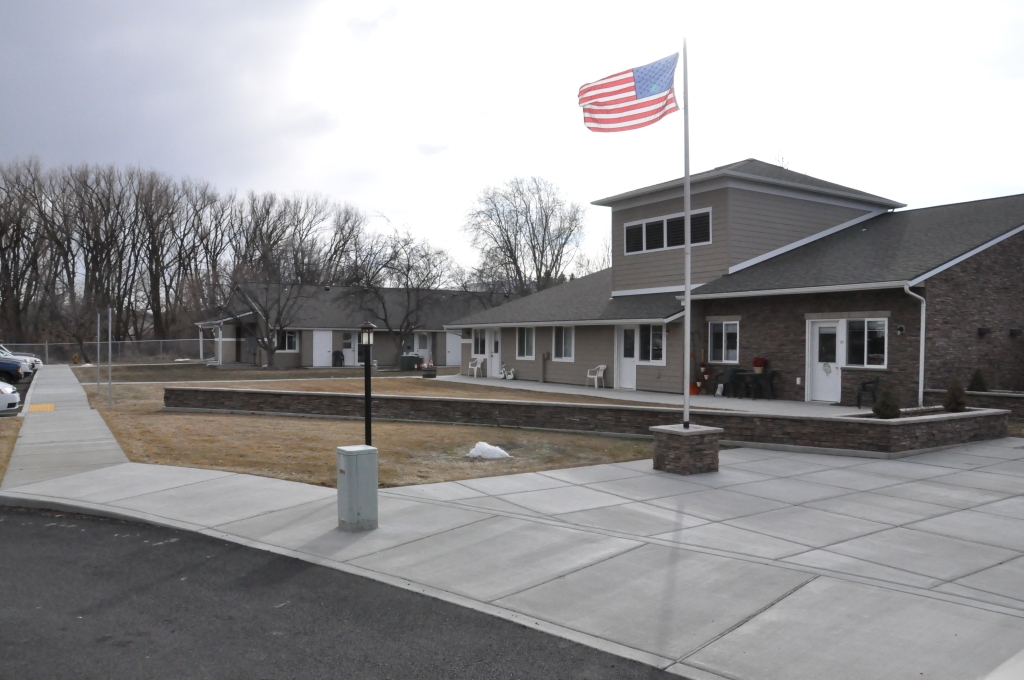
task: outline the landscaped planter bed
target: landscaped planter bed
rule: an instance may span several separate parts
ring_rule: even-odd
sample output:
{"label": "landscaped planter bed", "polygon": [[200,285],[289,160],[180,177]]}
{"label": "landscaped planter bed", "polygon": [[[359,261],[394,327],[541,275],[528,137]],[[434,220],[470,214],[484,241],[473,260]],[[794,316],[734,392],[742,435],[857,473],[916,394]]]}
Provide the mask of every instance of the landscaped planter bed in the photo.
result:
{"label": "landscaped planter bed", "polygon": [[[724,429],[723,442],[758,444],[773,447],[829,453],[892,458],[940,447],[1006,437],[1008,410],[972,409],[962,413],[928,412],[892,420],[843,416],[827,417],[767,415],[719,411],[692,411],[693,423]],[[660,407],[379,395],[373,395],[373,415],[376,419],[542,429],[649,437],[652,426],[679,424],[682,420],[682,409]],[[166,387],[163,395],[165,409],[296,415],[362,419],[364,395],[352,394],[217,388]]]}
{"label": "landscaped planter bed", "polygon": [[[981,392],[965,391],[968,407],[995,409],[1005,409],[1010,411],[1013,418],[1024,419],[1024,393],[1020,392],[994,391]],[[925,404],[930,405],[942,405],[947,390],[934,389],[925,389]]]}

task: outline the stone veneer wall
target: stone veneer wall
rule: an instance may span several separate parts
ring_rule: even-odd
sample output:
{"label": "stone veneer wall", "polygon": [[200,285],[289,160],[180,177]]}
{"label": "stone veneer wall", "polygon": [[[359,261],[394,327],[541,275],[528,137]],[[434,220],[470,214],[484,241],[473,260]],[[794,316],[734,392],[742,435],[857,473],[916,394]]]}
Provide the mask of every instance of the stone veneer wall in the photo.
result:
{"label": "stone veneer wall", "polygon": [[681,425],[669,428],[659,427],[652,428],[654,444],[653,469],[683,475],[700,474],[719,471],[719,443],[722,432],[721,428],[702,428],[698,431],[694,431],[695,426],[691,424],[690,431],[682,431]]}
{"label": "stone veneer wall", "polygon": [[[958,414],[941,413],[883,421],[871,418],[774,416],[720,411],[694,411],[691,418],[695,424],[724,428],[724,440],[891,453],[1006,437],[1008,411],[979,410]],[[679,424],[682,420],[682,409],[641,406],[600,405],[502,400],[476,400],[451,398],[373,395],[373,417],[381,419],[543,429],[649,436],[651,426]],[[351,394],[209,388],[166,387],[163,406],[170,409],[203,409],[241,412],[315,415],[361,419],[363,415],[363,395]]]}
{"label": "stone veneer wall", "polygon": [[[975,368],[980,368],[990,389],[1024,391],[1024,336],[1010,337],[1009,330],[1024,328],[1024,234],[1018,234],[936,275],[926,282],[927,322],[926,387],[945,390],[956,377],[966,389]],[[977,328],[990,328],[992,332],[984,337],[979,336]]]}
{"label": "stone veneer wall", "polygon": [[[966,392],[968,406],[973,408],[1004,409],[1011,412],[1011,417],[1024,419],[1024,393],[973,392]],[[945,397],[946,390],[934,389],[927,389],[925,393],[925,404],[931,406],[942,405]]]}

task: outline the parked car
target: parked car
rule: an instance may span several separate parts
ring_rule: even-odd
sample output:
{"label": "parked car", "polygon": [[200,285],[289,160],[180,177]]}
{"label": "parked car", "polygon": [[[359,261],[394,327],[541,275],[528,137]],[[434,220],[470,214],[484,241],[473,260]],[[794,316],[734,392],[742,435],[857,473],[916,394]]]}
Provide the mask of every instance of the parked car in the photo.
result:
{"label": "parked car", "polygon": [[15,352],[10,351],[4,346],[0,344],[0,356],[8,356],[17,358],[28,363],[30,366],[33,372],[45,363],[35,355],[31,353]]}
{"label": "parked car", "polygon": [[9,384],[15,384],[26,377],[27,364],[15,358],[4,356],[0,356],[0,381]]}
{"label": "parked car", "polygon": [[19,394],[16,388],[9,384],[4,382],[0,382],[0,412],[16,409],[21,403]]}

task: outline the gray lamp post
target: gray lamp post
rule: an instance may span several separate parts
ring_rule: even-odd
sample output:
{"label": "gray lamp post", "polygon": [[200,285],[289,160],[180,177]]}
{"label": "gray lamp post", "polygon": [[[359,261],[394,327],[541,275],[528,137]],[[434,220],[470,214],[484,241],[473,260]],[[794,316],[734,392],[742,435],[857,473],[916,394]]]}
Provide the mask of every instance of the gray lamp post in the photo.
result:
{"label": "gray lamp post", "polygon": [[371,352],[373,341],[373,333],[376,326],[368,321],[360,326],[360,345],[362,346],[365,375],[365,446],[372,446],[371,433]]}

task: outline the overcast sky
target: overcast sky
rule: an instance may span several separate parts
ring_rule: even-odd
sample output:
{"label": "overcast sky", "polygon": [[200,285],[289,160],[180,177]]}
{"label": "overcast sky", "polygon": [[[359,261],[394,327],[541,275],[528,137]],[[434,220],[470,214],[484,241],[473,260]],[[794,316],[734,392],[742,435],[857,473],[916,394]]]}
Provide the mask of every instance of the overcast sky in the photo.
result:
{"label": "overcast sky", "polygon": [[[517,176],[541,175],[581,203],[683,175],[681,113],[639,131],[603,135],[585,130],[575,96],[581,84],[678,52],[687,37],[690,59],[691,169],[695,172],[750,157],[772,162],[783,157],[790,168],[919,207],[1024,192],[1024,2],[695,3],[682,1],[613,3],[497,2],[350,2],[178,0],[174,2],[0,0],[0,161],[37,156],[47,167],[70,163],[136,164],[170,174],[210,180],[221,189],[323,193],[355,204],[375,217],[377,227],[407,227],[471,264],[475,258],[459,229],[479,190]],[[588,247],[595,250],[609,227],[608,208],[588,208]]]}

